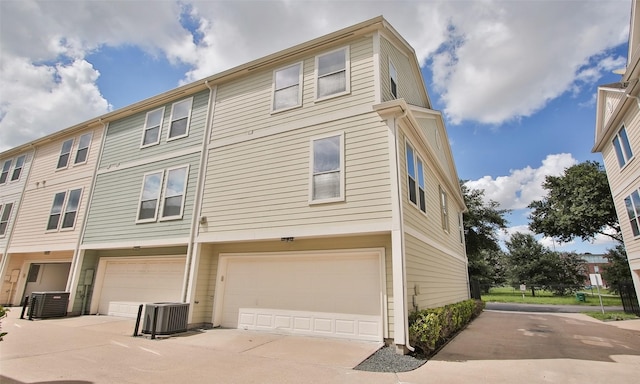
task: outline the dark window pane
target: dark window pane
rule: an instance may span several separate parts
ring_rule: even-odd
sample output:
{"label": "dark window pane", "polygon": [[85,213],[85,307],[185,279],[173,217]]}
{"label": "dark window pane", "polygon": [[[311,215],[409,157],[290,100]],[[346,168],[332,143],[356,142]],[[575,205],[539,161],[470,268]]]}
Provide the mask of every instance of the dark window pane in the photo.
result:
{"label": "dark window pane", "polygon": [[0,235],[4,235],[5,234],[8,223],[6,222],[0,222]]}
{"label": "dark window pane", "polygon": [[76,164],[81,163],[85,161],[88,153],[88,148],[86,148],[78,150],[76,155],[75,162]]}
{"label": "dark window pane", "polygon": [[177,120],[173,121],[171,127],[170,131],[169,138],[177,137],[178,136],[185,135],[187,130],[187,123],[188,119],[189,118],[185,117],[184,118]]}
{"label": "dark window pane", "polygon": [[339,50],[334,52],[318,57],[318,75],[321,76],[345,69],[346,67],[346,50]]}
{"label": "dark window pane", "polygon": [[417,203],[416,188],[416,183],[414,179],[410,177],[408,178],[409,192],[409,198],[411,202],[416,203]]}
{"label": "dark window pane", "polygon": [[420,206],[420,210],[421,210],[426,213],[426,203],[425,192],[423,189],[419,189]]}
{"label": "dark window pane", "polygon": [[142,220],[147,219],[152,219],[156,216],[155,215],[157,200],[151,200],[147,201],[142,201],[141,206],[140,213],[138,219]]}
{"label": "dark window pane", "polygon": [[12,175],[11,180],[12,181],[18,180],[20,176],[22,168],[15,168]]}
{"label": "dark window pane", "polygon": [[60,155],[57,165],[57,168],[62,168],[66,167],[69,159],[69,153],[65,153],[67,154]]}
{"label": "dark window pane", "polygon": [[31,264],[28,274],[27,279],[27,283],[33,282],[37,282],[37,278],[39,274],[40,266],[39,264]]}
{"label": "dark window pane", "polygon": [[633,234],[635,236],[639,236],[640,234],[640,230],[638,226],[637,220],[634,219],[633,221],[632,219],[630,223],[632,228]]}
{"label": "dark window pane", "polygon": [[146,145],[150,144],[155,143],[158,141],[159,133],[159,126],[156,126],[156,127],[146,130],[144,136],[143,145]]}
{"label": "dark window pane", "polygon": [[164,203],[163,212],[162,216],[165,217],[178,216],[181,214],[182,200],[182,196],[176,196],[174,197],[170,197],[165,199]]}
{"label": "dark window pane", "polygon": [[620,144],[618,137],[616,136],[613,141],[613,143],[618,161],[620,167],[624,166],[626,161],[625,160]]}
{"label": "dark window pane", "polygon": [[62,224],[62,228],[72,228],[74,225],[76,215],[76,211],[71,212],[65,213]]}
{"label": "dark window pane", "polygon": [[47,230],[53,230],[58,228],[59,218],[60,220],[60,214],[53,214],[51,215],[50,215],[47,226]]}
{"label": "dark window pane", "polygon": [[626,160],[628,161],[633,155],[628,138],[626,132],[625,128],[622,128],[620,132],[619,133],[622,143],[625,155],[626,155]]}

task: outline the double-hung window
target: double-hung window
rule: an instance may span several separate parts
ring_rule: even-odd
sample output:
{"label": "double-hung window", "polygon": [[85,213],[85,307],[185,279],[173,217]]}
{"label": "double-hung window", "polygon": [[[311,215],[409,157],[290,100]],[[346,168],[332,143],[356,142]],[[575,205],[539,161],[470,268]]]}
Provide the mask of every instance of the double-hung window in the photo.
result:
{"label": "double-hung window", "polygon": [[166,172],[166,180],[163,192],[163,202],[162,206],[161,219],[180,219],[183,215],[184,202],[186,191],[188,172],[188,167],[181,167],[177,168],[169,169]]}
{"label": "double-hung window", "polygon": [[47,225],[47,231],[54,231],[74,228],[81,197],[82,189],[74,189],[67,191],[59,192],[55,194]]}
{"label": "double-hung window", "polygon": [[398,75],[395,67],[391,61],[389,59],[389,65],[390,87],[390,92],[394,99],[398,99]]}
{"label": "double-hung window", "polygon": [[312,202],[327,202],[340,201],[344,200],[344,156],[343,152],[344,144],[344,134],[336,135],[312,139],[311,150],[312,154],[310,200]]}
{"label": "double-hung window", "polygon": [[168,132],[167,141],[188,136],[189,130],[189,122],[191,113],[193,98],[190,98],[177,102],[172,105],[171,116],[171,121]]}
{"label": "double-hung window", "polygon": [[408,142],[406,144],[407,183],[409,200],[418,207],[421,211],[426,213],[426,203],[425,188],[424,169],[423,162]]}
{"label": "double-hung window", "polygon": [[145,121],[142,138],[141,147],[145,147],[154,145],[159,143],[160,139],[160,134],[164,113],[164,107],[162,107],[151,111],[146,114]]}
{"label": "double-hung window", "polygon": [[301,88],[302,80],[302,72],[303,64],[301,62],[275,71],[274,70],[273,81],[273,101],[272,110],[275,111],[290,109],[302,105],[302,93]]}
{"label": "double-hung window", "polygon": [[620,168],[624,167],[627,162],[633,157],[633,155],[629,141],[627,136],[625,127],[623,126],[613,139],[613,146],[614,146]]}
{"label": "double-hung window", "polygon": [[8,160],[4,161],[2,168],[0,171],[0,185],[6,183],[8,178],[12,163],[12,158]]}
{"label": "double-hung window", "polygon": [[12,173],[11,180],[11,181],[15,181],[19,179],[21,174],[22,168],[23,168],[26,157],[26,155],[20,155],[16,160],[14,168]]}
{"label": "double-hung window", "polygon": [[446,193],[442,187],[440,187],[439,190],[440,194],[441,210],[442,227],[445,231],[449,232],[449,221],[448,200],[447,195]]}
{"label": "double-hung window", "polygon": [[3,237],[6,233],[8,225],[8,224],[11,214],[13,203],[7,203],[3,205],[1,203],[0,206],[0,237]]}
{"label": "double-hung window", "polygon": [[78,142],[78,146],[76,150],[76,156],[75,154],[74,164],[78,164],[85,163],[87,160],[89,149],[91,143],[92,137],[92,132],[88,132],[90,133],[83,134],[80,138]]}
{"label": "double-hung window", "polygon": [[630,224],[634,237],[640,236],[640,195],[637,189],[633,193],[624,199],[625,204]]}
{"label": "double-hung window", "polygon": [[316,63],[316,98],[321,99],[333,96],[341,95],[350,92],[350,71],[349,48],[345,47],[322,55],[316,56],[315,65]]}
{"label": "double-hung window", "polygon": [[165,170],[155,171],[144,175],[142,189],[139,201],[137,217],[136,222],[140,223],[157,221],[158,219],[163,220],[181,219],[183,215],[189,167],[187,166],[182,166]]}
{"label": "double-hung window", "polygon": [[70,158],[74,140],[73,138],[63,142],[58,160],[57,164],[56,169],[62,169],[67,167],[69,163]]}

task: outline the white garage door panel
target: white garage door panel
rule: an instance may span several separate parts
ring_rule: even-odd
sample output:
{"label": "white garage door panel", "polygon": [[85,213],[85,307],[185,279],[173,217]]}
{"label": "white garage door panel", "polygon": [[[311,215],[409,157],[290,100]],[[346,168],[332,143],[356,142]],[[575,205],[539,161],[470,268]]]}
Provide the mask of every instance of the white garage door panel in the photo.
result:
{"label": "white garage door panel", "polygon": [[304,334],[379,341],[382,337],[380,257],[378,253],[353,253],[344,255],[284,256],[248,256],[230,257],[227,262],[223,297],[221,325],[225,327],[277,331],[287,333]]}
{"label": "white garage door panel", "polygon": [[238,328],[249,330],[277,331],[303,335],[325,335],[331,337],[372,341],[379,341],[382,330],[380,316],[355,315],[336,313],[312,313],[300,311],[288,311],[273,309],[239,308]]}
{"label": "white garage door panel", "polygon": [[99,302],[98,312],[103,314],[136,317],[139,304],[151,302],[181,301],[181,294],[185,263],[185,258],[176,259],[172,258],[164,260],[112,260],[106,262],[104,277]]}

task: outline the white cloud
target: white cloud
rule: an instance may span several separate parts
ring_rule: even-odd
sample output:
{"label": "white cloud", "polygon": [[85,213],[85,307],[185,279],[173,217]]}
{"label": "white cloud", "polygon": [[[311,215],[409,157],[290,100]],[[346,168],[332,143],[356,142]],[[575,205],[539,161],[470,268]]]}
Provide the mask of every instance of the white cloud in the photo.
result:
{"label": "white cloud", "polygon": [[[88,53],[99,54],[102,47],[136,46],[154,56],[166,58],[170,63],[188,65],[183,81],[191,81],[378,15],[384,15],[414,47],[420,62],[430,66],[434,74],[432,98],[440,96],[445,105],[445,113],[453,123],[469,120],[495,124],[529,115],[542,108],[548,101],[574,89],[577,83],[596,81],[602,71],[607,71],[624,59],[609,56],[606,50],[626,41],[630,7],[629,1],[492,1],[341,1],[272,0],[268,1],[168,1],[150,2],[130,1],[108,2],[22,0],[18,1],[0,1],[0,67],[4,81],[12,80],[14,89],[22,90],[20,94],[3,89],[1,94],[0,146],[12,146],[65,127],[69,122],[86,119],[89,114],[107,110],[107,101],[95,99],[100,93],[96,85],[97,76],[80,76],[75,79],[81,95],[89,93],[90,107],[86,107],[86,99],[64,91],[73,85],[72,75],[66,77],[68,88],[49,81],[65,74],[65,67],[87,74],[92,65],[87,58]],[[76,105],[66,106],[68,115],[52,115],[49,109],[36,107],[20,121],[19,133],[14,133],[16,118],[27,105],[54,104],[65,98]],[[40,81],[28,83],[28,77],[8,78],[8,72],[35,75]],[[23,100],[18,99],[30,89],[34,94]],[[46,100],[50,91],[54,100]],[[49,122],[44,126],[35,126],[44,121]]]}
{"label": "white cloud", "polygon": [[562,174],[565,169],[578,163],[571,154],[558,154],[548,155],[542,162],[541,166],[537,168],[532,168],[528,166],[522,169],[511,170],[509,176],[499,176],[495,178],[488,176],[475,180],[467,181],[466,186],[472,189],[485,190],[484,196],[487,201],[492,200],[498,202],[501,209],[522,209],[527,207],[532,201],[541,199],[546,193],[542,186],[546,176],[557,176]]}

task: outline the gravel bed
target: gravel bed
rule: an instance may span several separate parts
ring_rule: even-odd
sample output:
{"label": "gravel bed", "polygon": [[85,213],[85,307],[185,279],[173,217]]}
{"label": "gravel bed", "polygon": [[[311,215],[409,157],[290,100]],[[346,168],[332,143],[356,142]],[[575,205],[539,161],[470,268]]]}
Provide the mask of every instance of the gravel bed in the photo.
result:
{"label": "gravel bed", "polygon": [[353,369],[358,370],[376,372],[404,372],[413,370],[424,364],[427,360],[426,358],[418,356],[397,354],[394,347],[390,346],[384,346]]}

